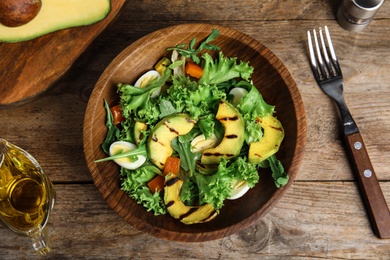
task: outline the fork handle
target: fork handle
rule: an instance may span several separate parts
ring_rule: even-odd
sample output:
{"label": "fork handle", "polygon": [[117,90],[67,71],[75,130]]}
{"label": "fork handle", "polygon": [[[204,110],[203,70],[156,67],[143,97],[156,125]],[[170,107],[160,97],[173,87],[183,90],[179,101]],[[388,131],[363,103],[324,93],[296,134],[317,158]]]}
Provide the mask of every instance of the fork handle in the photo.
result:
{"label": "fork handle", "polygon": [[386,201],[377,178],[372,165],[362,138],[361,133],[357,132],[345,136],[349,153],[350,153],[354,168],[354,172],[358,181],[359,186],[371,223],[373,229],[376,236],[380,238],[390,238],[390,212]]}

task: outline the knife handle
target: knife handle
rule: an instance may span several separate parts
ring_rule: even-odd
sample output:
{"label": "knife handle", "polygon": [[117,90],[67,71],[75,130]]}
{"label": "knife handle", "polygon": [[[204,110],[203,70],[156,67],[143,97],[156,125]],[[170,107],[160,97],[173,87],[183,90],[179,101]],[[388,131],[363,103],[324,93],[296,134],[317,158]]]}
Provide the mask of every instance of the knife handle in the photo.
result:
{"label": "knife handle", "polygon": [[355,176],[357,179],[358,183],[371,223],[373,229],[376,236],[380,238],[390,238],[390,212],[386,201],[373,168],[361,135],[358,131],[357,133],[350,134],[345,136],[347,142],[347,146],[353,163]]}

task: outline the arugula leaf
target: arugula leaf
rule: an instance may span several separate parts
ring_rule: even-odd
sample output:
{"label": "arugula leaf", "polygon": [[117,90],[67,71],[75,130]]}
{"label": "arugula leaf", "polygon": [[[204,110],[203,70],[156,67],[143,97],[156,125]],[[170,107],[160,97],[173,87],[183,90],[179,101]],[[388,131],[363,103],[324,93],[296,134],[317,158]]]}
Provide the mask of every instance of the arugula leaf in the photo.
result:
{"label": "arugula leaf", "polygon": [[272,176],[274,180],[276,187],[278,188],[287,184],[289,180],[289,176],[288,175],[285,171],[283,166],[281,162],[277,159],[275,155],[273,155],[266,159],[268,161],[272,172]]}
{"label": "arugula leaf", "polygon": [[179,44],[174,47],[166,49],[168,50],[166,51],[171,51],[176,50],[178,53],[187,58],[191,58],[195,63],[199,64],[200,62],[198,55],[202,50],[210,50],[215,51],[219,50],[219,47],[209,43],[212,41],[220,35],[218,30],[217,29],[213,29],[211,33],[205,40],[200,43],[198,48],[195,47],[197,40],[198,39],[194,38],[190,41],[188,48],[185,48],[186,44]]}
{"label": "arugula leaf", "polygon": [[100,159],[94,161],[96,162],[101,162],[118,159],[123,158],[127,158],[134,159],[139,155],[141,155],[147,157],[147,150],[145,145],[140,145],[142,146],[136,147],[138,148],[127,152],[121,153],[123,152],[121,152],[112,156],[107,157]]}
{"label": "arugula leaf", "polygon": [[187,138],[188,134],[184,136],[180,136],[172,140],[171,145],[172,148],[179,154],[181,167],[186,171],[188,171],[188,176],[192,176],[195,171],[195,167],[196,159],[200,158],[200,153],[192,153],[191,150],[191,140],[194,138]]}
{"label": "arugula leaf", "polygon": [[109,106],[105,99],[104,100],[104,107],[105,105],[107,119],[106,120],[107,133],[104,141],[102,145],[101,146],[103,150],[106,154],[109,154],[109,148],[112,143],[118,139],[120,132],[119,128],[116,127],[113,122],[113,116],[112,114]]}

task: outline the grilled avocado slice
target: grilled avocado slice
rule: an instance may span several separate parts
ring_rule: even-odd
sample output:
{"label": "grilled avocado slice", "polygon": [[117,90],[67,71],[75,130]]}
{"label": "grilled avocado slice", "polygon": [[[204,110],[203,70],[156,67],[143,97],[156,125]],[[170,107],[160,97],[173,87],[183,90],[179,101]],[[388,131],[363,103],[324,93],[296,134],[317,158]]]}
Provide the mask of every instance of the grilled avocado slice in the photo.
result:
{"label": "grilled avocado slice", "polygon": [[170,215],[176,219],[178,219],[183,223],[188,225],[190,224],[203,223],[211,220],[215,218],[218,214],[211,204],[207,204],[200,206],[188,206],[183,203],[180,198],[180,194],[183,181],[173,174],[166,175],[166,180],[164,190],[164,202],[168,211]]}
{"label": "grilled avocado slice", "polygon": [[171,141],[178,136],[188,134],[197,122],[188,115],[183,113],[179,113],[168,116],[164,118],[159,122],[156,125],[152,130],[149,136],[147,143],[147,148],[150,160],[155,164],[158,168],[163,169],[165,165],[167,158],[172,155],[173,151],[171,145]]}
{"label": "grilled avocado slice", "polygon": [[225,101],[221,100],[218,109],[216,116],[216,119],[220,121],[224,128],[225,129],[224,136],[218,146],[206,150],[202,153],[201,162],[203,164],[217,164],[221,161],[221,157],[228,159],[236,157],[239,153],[243,145],[245,138],[245,123],[241,115],[237,109],[231,104]]}
{"label": "grilled avocado slice", "polygon": [[284,130],[281,123],[278,119],[271,115],[270,115],[263,118],[258,121],[263,129],[264,133],[263,138],[259,141],[250,143],[249,148],[248,157],[248,161],[255,164],[259,163],[263,161],[274,154],[278,151],[282,141],[284,138]]}

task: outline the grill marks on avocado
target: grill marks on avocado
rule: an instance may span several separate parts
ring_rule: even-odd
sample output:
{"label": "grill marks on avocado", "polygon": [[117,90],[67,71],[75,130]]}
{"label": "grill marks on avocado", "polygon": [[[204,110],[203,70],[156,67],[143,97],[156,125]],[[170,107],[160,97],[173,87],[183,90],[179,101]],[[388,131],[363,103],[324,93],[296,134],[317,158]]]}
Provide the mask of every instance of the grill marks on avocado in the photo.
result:
{"label": "grill marks on avocado", "polygon": [[206,222],[213,219],[218,214],[211,204],[207,204],[200,206],[188,206],[183,203],[180,198],[180,194],[183,181],[173,175],[167,177],[164,189],[164,202],[168,211],[172,217],[178,219],[185,224],[190,224],[201,223]]}
{"label": "grill marks on avocado", "polygon": [[180,113],[178,114],[174,114],[164,118],[153,128],[151,132],[147,143],[147,147],[150,159],[155,165],[161,169],[163,169],[165,165],[167,159],[173,152],[171,145],[171,141],[178,136],[187,134],[195,125],[196,121],[189,117],[189,115]]}
{"label": "grill marks on avocado", "polygon": [[169,126],[169,124],[166,124],[170,122],[168,120],[168,122],[164,124],[169,130],[171,132],[176,133],[174,134],[179,135],[179,132],[175,129]]}
{"label": "grill marks on avocado", "polygon": [[257,122],[260,123],[264,133],[263,137],[260,141],[251,143],[249,149],[248,154],[248,158],[249,162],[254,163],[259,163],[263,161],[274,154],[279,150],[281,143],[284,138],[284,130],[281,123],[278,119],[271,115],[262,118],[258,118]]}
{"label": "grill marks on avocado", "polygon": [[[241,119],[237,116],[232,116],[234,117],[217,118],[221,123],[223,122],[227,122],[224,125],[228,122],[232,121],[234,121],[232,122],[237,121]],[[228,139],[233,139],[238,138],[238,135],[236,134],[231,134],[223,136]]]}
{"label": "grill marks on avocado", "polygon": [[203,164],[218,164],[222,157],[229,159],[233,158],[238,155],[244,142],[245,132],[245,124],[243,119],[241,115],[235,107],[229,103],[225,101],[221,100],[216,116],[216,119],[219,120],[224,127],[225,131],[224,136],[220,143],[217,147],[205,150],[202,155],[201,162]]}

